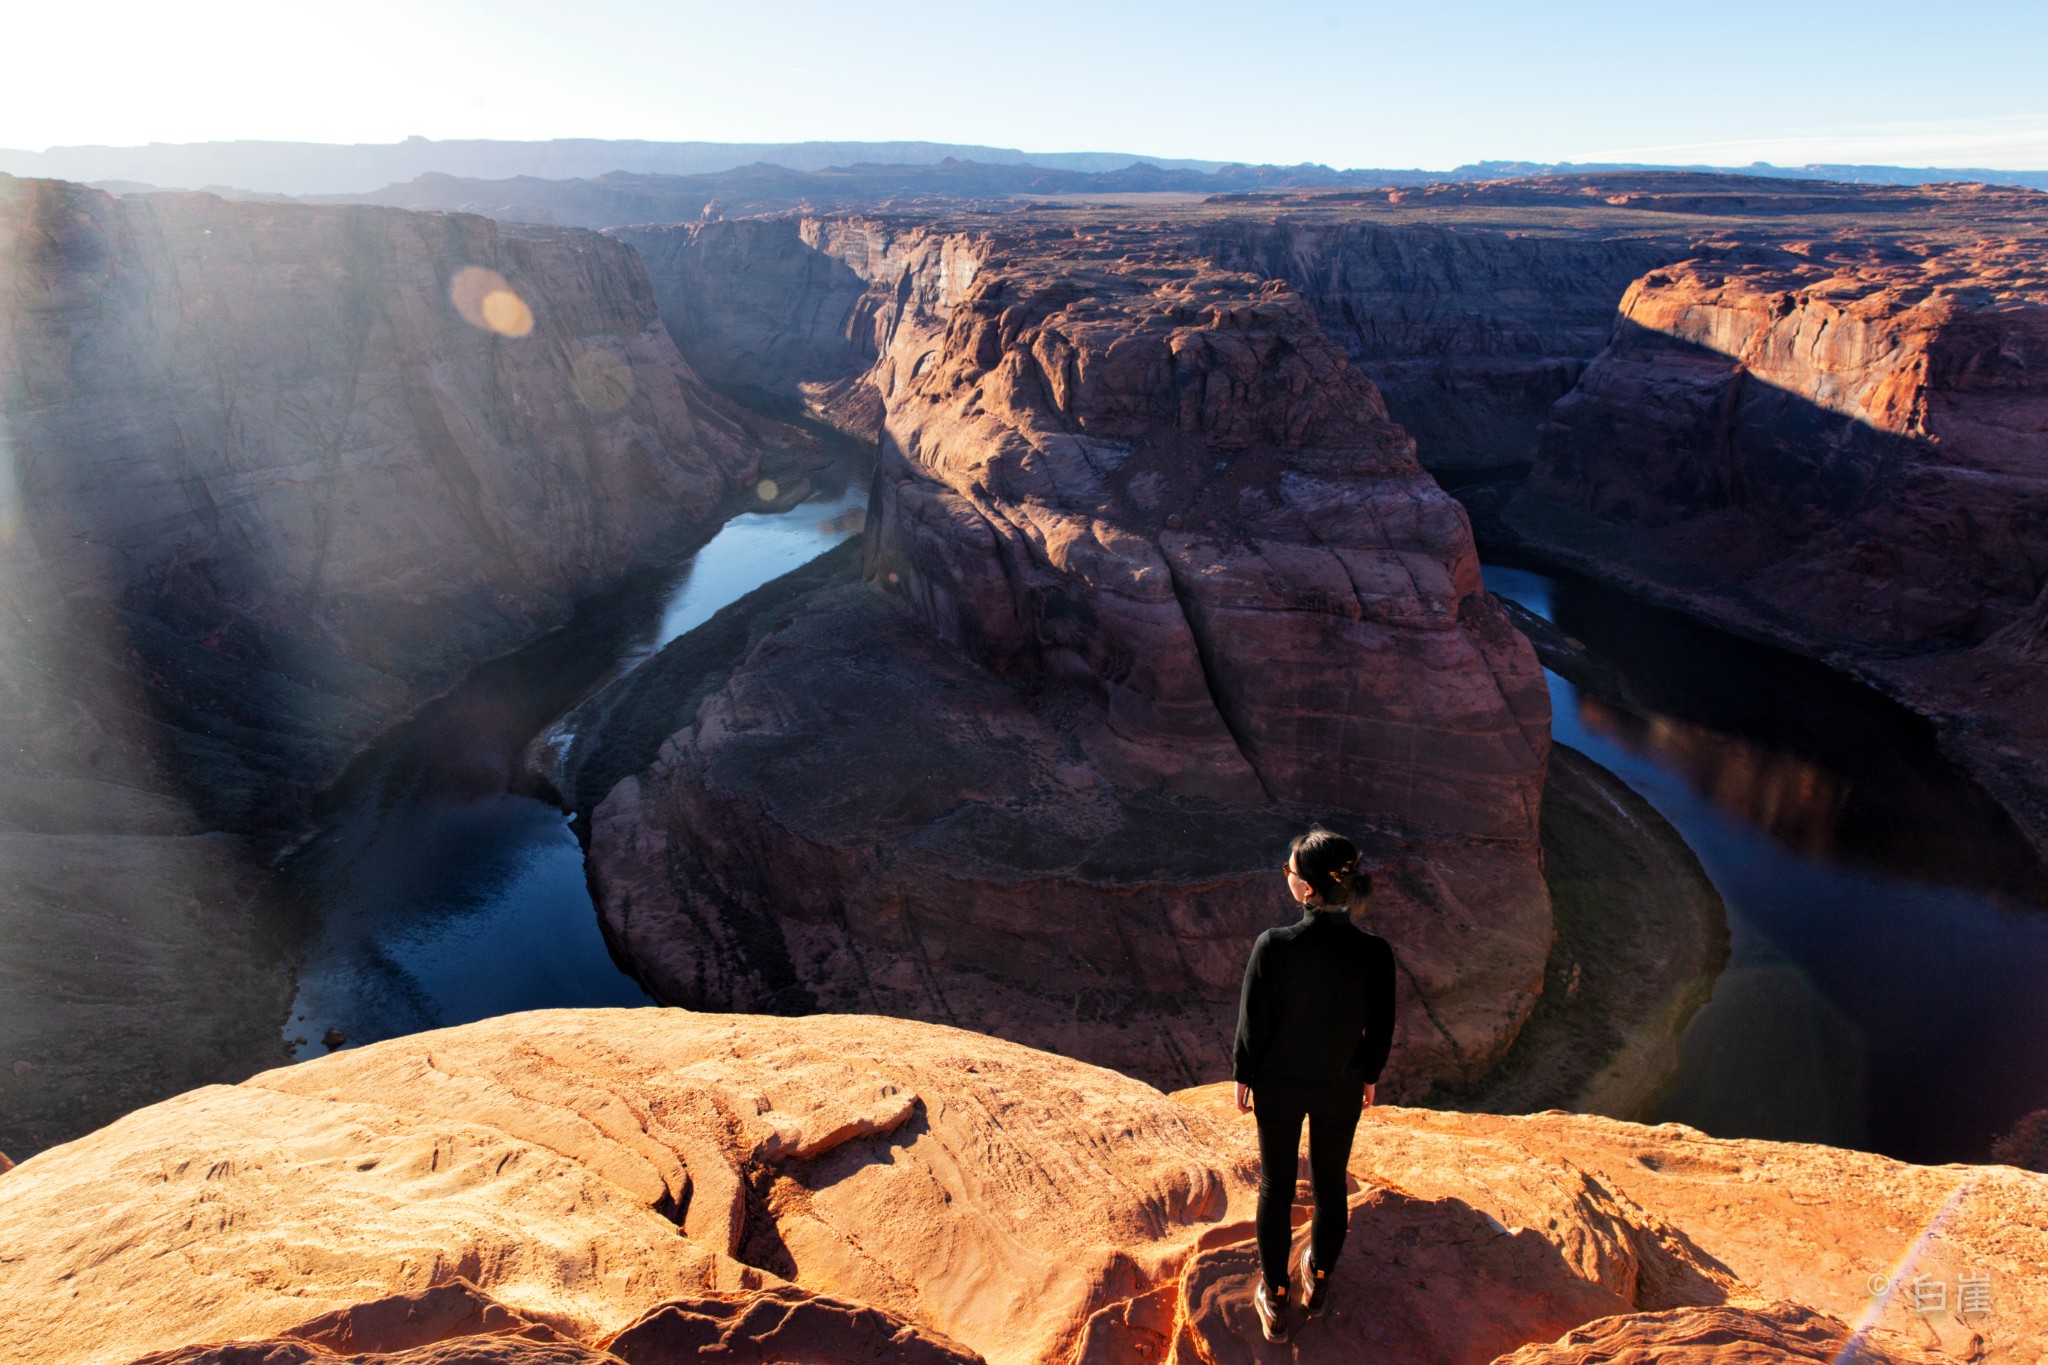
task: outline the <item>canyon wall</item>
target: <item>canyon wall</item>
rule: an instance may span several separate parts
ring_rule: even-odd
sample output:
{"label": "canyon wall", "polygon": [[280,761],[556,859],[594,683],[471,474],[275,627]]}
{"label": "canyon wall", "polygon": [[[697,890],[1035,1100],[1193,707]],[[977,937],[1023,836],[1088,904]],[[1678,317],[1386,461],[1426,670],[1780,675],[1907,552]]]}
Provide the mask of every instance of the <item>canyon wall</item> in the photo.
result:
{"label": "canyon wall", "polygon": [[224,201],[209,195],[112,196],[59,182],[0,179],[0,683],[0,879],[8,914],[0,1062],[6,1148],[28,1150],[155,1096],[274,1061],[285,1004],[280,920],[252,860],[290,836],[354,751],[478,662],[566,619],[572,604],[686,522],[707,518],[756,460],[744,420],[701,388],[660,325],[649,280],[628,247],[587,232],[509,229],[479,218]]}
{"label": "canyon wall", "polygon": [[1945,739],[2048,846],[2048,702],[2038,683],[2048,580],[2048,278],[2022,240],[2010,244],[1881,249],[1846,244],[1744,265],[1697,261],[1649,273],[1628,289],[1611,343],[1554,412],[1533,474],[1509,515],[1514,528],[1545,550],[1747,632],[1816,654],[1865,677],[1943,723]]}
{"label": "canyon wall", "polygon": [[[591,874],[613,942],[662,1000],[722,1009],[856,1009],[963,1023],[1175,1084],[1221,1075],[1246,944],[1289,910],[1277,872],[1288,836],[1319,815],[1360,838],[1384,885],[1361,916],[1395,939],[1406,974],[1391,1093],[1422,1094],[1439,1078],[1473,1078],[1499,1057],[1535,1000],[1552,934],[1534,838],[1548,742],[1548,699],[1532,651],[1484,594],[1464,513],[1416,465],[1413,444],[1291,288],[1189,260],[1178,235],[1113,225],[1092,234],[832,219],[720,227],[768,243],[733,258],[788,261],[801,241],[871,283],[864,298],[804,335],[874,359],[864,371],[805,380],[847,424],[872,423],[881,443],[859,583],[792,604],[721,684],[696,693],[654,762],[604,796],[592,819]],[[771,278],[812,281],[831,268],[813,264]],[[790,317],[772,301],[752,317]]]}
{"label": "canyon wall", "polygon": [[[768,1018],[642,1010],[532,1012],[379,1043],[170,1099],[0,1174],[0,1219],[15,1238],[0,1266],[0,1354],[64,1365],[131,1362],[423,1365],[460,1359],[527,1365],[680,1365],[680,1361],[896,1360],[922,1365],[1209,1365],[1271,1358],[1252,1313],[1256,1138],[1222,1085],[1168,1096],[1126,1076],[950,1027],[865,1017]],[[1714,1140],[1681,1125],[1646,1126],[1558,1112],[1516,1117],[1379,1107],[1365,1111],[1349,1163],[1348,1237],[1324,1316],[1298,1326],[1288,1354],[1305,1362],[1383,1359],[1411,1365],[1618,1361],[1811,1363],[2030,1360],[2048,1323],[2048,1177],[2007,1167],[1925,1167],[1809,1144]]]}
{"label": "canyon wall", "polygon": [[647,265],[663,323],[697,372],[712,383],[789,402],[808,383],[830,383],[862,370],[873,357],[861,348],[867,339],[854,314],[866,304],[869,280],[838,256],[817,248],[815,219],[784,218],[619,228],[606,234],[630,244]]}
{"label": "canyon wall", "polygon": [[[1158,251],[1170,237],[1183,258],[1286,283],[1309,302],[1321,327],[1380,391],[1392,418],[1415,438],[1420,461],[1434,471],[1460,471],[1527,463],[1551,404],[1565,394],[1609,337],[1616,303],[1631,281],[1653,267],[1692,254],[1692,236],[1680,229],[1595,235],[1357,221],[1338,214],[1189,213],[1174,224],[1127,223],[1105,214],[1081,228],[1086,233],[1139,233]],[[878,355],[873,316],[892,302],[868,293],[869,279],[906,276],[899,265],[846,260],[829,238],[838,219],[794,217],[614,229],[647,259],[665,321],[690,362],[712,382],[789,398],[804,383],[827,383],[866,368]],[[915,225],[871,218],[864,234],[882,255]]]}
{"label": "canyon wall", "polygon": [[1310,301],[1324,329],[1381,391],[1390,413],[1416,440],[1423,465],[1437,473],[1507,466],[1530,461],[1551,404],[1566,394],[1609,338],[1616,302],[1634,279],[1656,266],[1691,254],[1683,228],[1597,235],[1491,230],[1482,225],[1385,224],[1326,215],[1232,216],[1201,222],[1191,230],[1192,248],[1221,267],[1287,281]]}

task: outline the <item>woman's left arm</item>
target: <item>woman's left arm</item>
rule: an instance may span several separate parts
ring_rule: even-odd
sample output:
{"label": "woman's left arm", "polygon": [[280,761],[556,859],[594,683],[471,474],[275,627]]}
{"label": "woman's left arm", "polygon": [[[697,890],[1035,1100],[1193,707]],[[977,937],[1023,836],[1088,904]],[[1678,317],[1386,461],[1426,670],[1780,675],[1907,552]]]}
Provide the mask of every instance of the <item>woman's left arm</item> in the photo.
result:
{"label": "woman's left arm", "polygon": [[1396,964],[1391,948],[1375,935],[1370,941],[1375,945],[1373,960],[1368,964],[1367,1017],[1357,1050],[1358,1068],[1367,1081],[1367,1102],[1371,1103],[1374,1088],[1390,1052],[1396,1016]]}
{"label": "woman's left arm", "polygon": [[1256,942],[1248,960],[1241,990],[1240,1007],[1234,1044],[1233,1078],[1236,1083],[1236,1104],[1241,1113],[1251,1109],[1251,1086],[1256,1079],[1256,1067],[1268,1039],[1267,1018],[1267,991],[1262,968],[1266,937],[1262,935]]}

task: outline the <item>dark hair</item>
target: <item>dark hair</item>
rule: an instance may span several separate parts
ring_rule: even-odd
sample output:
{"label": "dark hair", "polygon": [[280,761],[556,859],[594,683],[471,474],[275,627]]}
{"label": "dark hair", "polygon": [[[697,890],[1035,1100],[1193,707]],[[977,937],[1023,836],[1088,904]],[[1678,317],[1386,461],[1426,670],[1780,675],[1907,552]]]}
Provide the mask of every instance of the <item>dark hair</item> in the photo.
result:
{"label": "dark hair", "polygon": [[1374,885],[1370,873],[1359,866],[1359,853],[1350,840],[1318,824],[1290,842],[1289,856],[1297,873],[1305,880],[1323,904],[1334,907],[1343,905],[1354,898],[1363,899],[1371,894]]}

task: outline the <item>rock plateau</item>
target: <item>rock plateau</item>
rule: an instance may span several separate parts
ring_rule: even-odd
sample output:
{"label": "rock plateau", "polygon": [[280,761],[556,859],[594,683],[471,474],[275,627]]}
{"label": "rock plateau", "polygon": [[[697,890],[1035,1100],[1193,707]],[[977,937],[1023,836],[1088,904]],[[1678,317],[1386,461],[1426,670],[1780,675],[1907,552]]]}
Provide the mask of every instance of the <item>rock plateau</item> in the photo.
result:
{"label": "rock plateau", "polygon": [[2037,250],[2019,240],[1978,244],[1822,245],[1757,264],[1692,261],[1647,274],[1626,292],[1612,342],[1553,413],[1534,473],[1507,515],[1514,528],[1553,554],[1744,631],[1816,654],[1862,675],[1943,723],[1945,740],[2015,812],[2041,845],[2048,825],[2048,706],[2039,668],[2048,629],[2048,279]]}

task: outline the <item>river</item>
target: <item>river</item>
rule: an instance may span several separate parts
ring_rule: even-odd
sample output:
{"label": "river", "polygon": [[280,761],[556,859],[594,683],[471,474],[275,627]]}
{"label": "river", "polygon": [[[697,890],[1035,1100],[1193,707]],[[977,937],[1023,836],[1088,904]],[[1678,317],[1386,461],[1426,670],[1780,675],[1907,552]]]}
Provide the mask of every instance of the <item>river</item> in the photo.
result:
{"label": "river", "polygon": [[1728,907],[1731,961],[1682,1039],[1680,1073],[1649,1121],[1677,1120],[1719,1136],[1826,1142],[1923,1162],[1990,1160],[1993,1138],[2048,1101],[2048,931],[2042,869],[2030,846],[1997,805],[1939,753],[1929,723],[1821,665],[1736,638],[1582,579],[1489,563],[1488,588],[1554,623],[1613,681],[1592,691],[1550,672],[1554,738],[1589,755],[1650,801],[1691,845]]}
{"label": "river", "polygon": [[[1729,907],[1732,960],[1683,1038],[1681,1073],[1650,1119],[1683,1121],[1716,1135],[1802,1140],[1870,1149],[1916,1161],[1987,1160],[1993,1138],[2048,1095],[2048,923],[2041,866],[2000,810],[1937,752],[1927,723],[1818,665],[1736,639],[1589,582],[1496,563],[1485,570],[1489,587],[1555,624],[1599,664],[1606,685],[1587,691],[1551,672],[1555,736],[1614,772],[1661,811],[1694,849]],[[590,602],[567,628],[483,669],[361,759],[323,805],[321,834],[285,867],[286,885],[312,910],[286,1042],[300,1058],[344,1046],[530,1008],[647,1004],[647,996],[610,958],[586,885],[580,844],[562,811],[520,790],[525,745],[580,698],[757,586],[810,560],[858,529],[867,480],[849,467],[790,510],[737,515],[693,554]]]}
{"label": "river", "polygon": [[492,662],[364,755],[322,805],[319,835],[283,868],[284,886],[312,923],[297,973],[297,997],[284,1033],[295,1058],[321,1055],[331,1030],[350,1045],[530,1008],[646,1005],[648,997],[608,954],[585,879],[581,847],[562,810],[521,791],[522,755],[531,739],[582,697],[757,586],[811,560],[858,530],[869,492],[865,472],[851,464],[811,476],[813,495],[788,510],[735,515],[692,554],[663,569],[642,573],[581,607],[571,624],[511,656]]}

